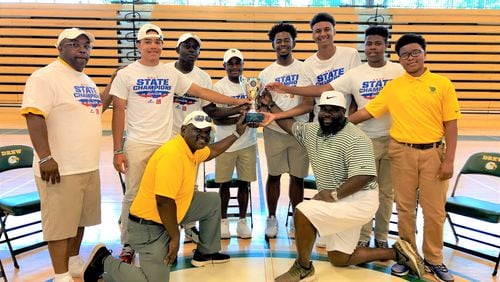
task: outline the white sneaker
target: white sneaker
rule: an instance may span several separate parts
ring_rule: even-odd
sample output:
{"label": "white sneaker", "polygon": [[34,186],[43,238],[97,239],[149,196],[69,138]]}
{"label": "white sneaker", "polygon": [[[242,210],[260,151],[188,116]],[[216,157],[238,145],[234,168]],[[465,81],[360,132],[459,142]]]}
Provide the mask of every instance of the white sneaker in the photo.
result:
{"label": "white sneaker", "polygon": [[289,229],[288,234],[289,238],[294,239],[295,239],[295,230],[293,218],[290,218],[289,225]]}
{"label": "white sneaker", "polygon": [[221,220],[221,239],[230,239],[231,237],[230,231],[229,228],[229,222],[227,218],[225,218]]}
{"label": "white sneaker", "polygon": [[275,216],[269,216],[266,221],[266,223],[265,236],[268,238],[276,238],[278,226],[277,220]]}
{"label": "white sneaker", "polygon": [[249,227],[248,227],[246,219],[240,219],[238,220],[237,231],[237,236],[240,238],[244,239],[248,239],[252,237],[252,233]]}
{"label": "white sneaker", "polygon": [[326,248],[326,244],[325,239],[322,238],[324,237],[320,237],[319,234],[315,244],[317,246],[315,247],[322,248]]}
{"label": "white sneaker", "polygon": [[79,256],[74,256],[69,258],[68,269],[68,271],[73,278],[77,278],[81,277],[81,274],[83,270],[84,264],[84,263],[81,257]]}

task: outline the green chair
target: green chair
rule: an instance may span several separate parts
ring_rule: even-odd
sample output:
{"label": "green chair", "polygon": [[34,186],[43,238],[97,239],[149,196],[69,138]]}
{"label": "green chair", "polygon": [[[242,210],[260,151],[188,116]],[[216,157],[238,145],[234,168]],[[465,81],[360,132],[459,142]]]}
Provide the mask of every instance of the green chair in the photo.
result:
{"label": "green chair", "polygon": [[[33,228],[27,228],[33,225],[40,224],[42,220],[36,220],[32,222],[24,222],[12,227],[7,227],[6,220],[11,216],[21,216],[40,211],[40,201],[38,191],[34,191],[0,198],[0,237],[2,234],[4,238],[0,243],[7,243],[8,247],[10,253],[15,267],[20,268],[15,255],[46,245],[48,242],[39,242],[17,249],[13,249],[11,242],[22,238],[42,232],[41,228],[33,231]],[[33,156],[33,149],[28,146],[18,145],[0,147],[0,174],[5,174],[6,171],[24,168],[32,168]],[[16,236],[10,236],[9,232],[20,229],[24,231],[23,227],[29,229],[29,231],[21,234],[21,231],[16,231]],[[3,190],[9,187],[2,187]],[[7,176],[2,175],[2,178]]]}
{"label": "green chair", "polygon": [[[485,186],[485,181],[479,182],[472,187],[468,187],[468,191],[473,191],[473,194],[465,195],[463,192],[458,195],[459,188],[466,186],[460,182],[463,174],[476,175],[487,175],[491,177],[500,177],[500,153],[481,152],[470,156],[459,173],[452,191],[451,197],[447,199],[446,206],[447,218],[451,226],[455,239],[455,243],[444,242],[445,246],[476,256],[492,261],[496,263],[492,276],[496,275],[499,264],[500,256],[500,245],[498,245],[500,234],[498,224],[500,221],[500,206],[499,199],[500,185],[498,185],[500,178],[494,179],[493,185],[487,188],[497,197],[491,201],[477,198],[475,195],[480,195],[479,187]],[[481,252],[475,248],[459,245],[459,238],[461,238],[498,249],[499,252],[497,257]],[[466,224],[460,224],[452,221],[451,214],[459,215],[472,220]],[[489,230],[484,225],[474,226],[475,223],[480,223],[487,222],[495,225]],[[481,178],[475,177],[476,180]]]}
{"label": "green chair", "polygon": [[[207,192],[207,188],[215,188],[220,189],[220,183],[215,182],[215,173],[206,173],[205,163],[203,163],[203,173],[205,178],[204,181],[204,192]],[[230,195],[230,202],[228,206],[228,210],[227,216],[230,217],[235,217],[239,218],[239,211],[232,211],[236,208],[238,208],[237,200],[237,196]],[[251,226],[253,229],[253,216],[252,212],[253,212],[252,200],[251,189],[250,184],[248,188],[249,194],[249,210],[246,215],[250,217]],[[236,173],[233,173],[230,186],[230,190],[233,188],[238,188],[237,181],[237,177]]]}

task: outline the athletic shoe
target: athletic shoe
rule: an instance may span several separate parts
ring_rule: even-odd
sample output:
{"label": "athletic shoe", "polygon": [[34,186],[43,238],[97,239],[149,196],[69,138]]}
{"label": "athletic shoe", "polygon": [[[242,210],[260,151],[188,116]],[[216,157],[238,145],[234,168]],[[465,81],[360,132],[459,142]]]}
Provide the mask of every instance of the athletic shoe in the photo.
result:
{"label": "athletic shoe", "polygon": [[375,239],[375,247],[378,248],[389,248],[388,242],[383,240],[377,241],[379,240]]}
{"label": "athletic shoe", "polygon": [[110,251],[109,251],[104,244],[97,244],[94,248],[86,264],[83,269],[83,281],[88,282],[97,282],[99,278],[104,272],[104,261],[107,257],[111,255]]}
{"label": "athletic shoe", "polygon": [[237,236],[240,238],[244,239],[248,239],[252,237],[252,232],[248,226],[247,223],[246,219],[240,219],[238,220],[237,231]]}
{"label": "athletic shoe", "polygon": [[71,256],[68,265],[68,270],[70,274],[73,278],[80,278],[83,270],[84,264],[84,263],[81,257],[80,256],[76,256],[73,258],[73,260]]}
{"label": "athletic shoe", "polygon": [[229,222],[227,218],[225,218],[221,220],[221,239],[230,239],[231,237],[230,231],[229,228]]}
{"label": "athletic shoe", "polygon": [[404,276],[408,274],[409,272],[409,267],[404,264],[395,263],[391,268],[391,274],[397,276]]}
{"label": "athletic shoe", "polygon": [[454,276],[450,273],[449,272],[447,268],[444,264],[434,265],[431,264],[426,261],[424,261],[425,265],[425,271],[433,274],[435,278],[439,281],[444,282],[449,282],[454,281]]}
{"label": "athletic shoe", "polygon": [[419,278],[424,274],[425,270],[423,261],[419,255],[414,250],[410,243],[399,238],[393,246],[396,251],[396,260],[398,264],[403,264],[410,268]]}
{"label": "athletic shoe", "polygon": [[126,263],[131,264],[134,258],[135,254],[135,250],[134,250],[129,246],[131,245],[125,245],[122,249],[122,250],[119,256],[119,259]]}
{"label": "athletic shoe", "polygon": [[278,230],[278,224],[277,220],[275,216],[270,216],[266,219],[266,223],[265,236],[267,238],[276,238],[276,237]]}
{"label": "athletic shoe", "polygon": [[230,256],[226,254],[223,254],[218,252],[211,254],[203,254],[196,249],[190,264],[194,265],[192,266],[200,267],[204,266],[208,264],[217,264],[229,262],[230,258]]}
{"label": "athletic shoe", "polygon": [[275,278],[274,282],[290,282],[309,281],[313,281],[315,278],[315,271],[313,265],[311,261],[310,267],[309,269],[303,268],[296,259],[294,263],[291,267],[287,272]]}
{"label": "athletic shoe", "polygon": [[195,225],[194,225],[190,227],[186,226],[184,226],[184,232],[185,234],[184,239],[184,243],[188,243],[193,242],[197,244],[199,243],[199,232]]}
{"label": "athletic shoe", "polygon": [[365,241],[360,241],[362,240],[358,241],[357,246],[360,247],[369,247],[369,242]]}

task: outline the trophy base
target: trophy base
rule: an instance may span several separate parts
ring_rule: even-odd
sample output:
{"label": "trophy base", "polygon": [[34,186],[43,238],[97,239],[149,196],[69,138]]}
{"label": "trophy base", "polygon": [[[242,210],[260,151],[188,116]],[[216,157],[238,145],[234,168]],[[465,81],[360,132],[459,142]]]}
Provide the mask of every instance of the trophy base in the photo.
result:
{"label": "trophy base", "polygon": [[264,115],[260,113],[254,112],[247,112],[245,121],[246,123],[253,122],[259,123],[263,121],[264,119]]}

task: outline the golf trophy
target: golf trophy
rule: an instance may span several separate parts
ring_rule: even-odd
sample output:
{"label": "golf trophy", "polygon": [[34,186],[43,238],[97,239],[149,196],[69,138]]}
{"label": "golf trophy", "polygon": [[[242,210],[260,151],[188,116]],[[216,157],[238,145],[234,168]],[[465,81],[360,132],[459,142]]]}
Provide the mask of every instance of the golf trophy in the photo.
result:
{"label": "golf trophy", "polygon": [[265,88],[264,89],[265,84],[260,78],[252,77],[246,77],[240,76],[239,81],[244,93],[246,93],[247,97],[251,99],[251,105],[250,109],[247,113],[246,118],[246,122],[256,122],[258,123],[263,121],[263,114],[257,112],[255,109],[256,98],[260,96]]}

